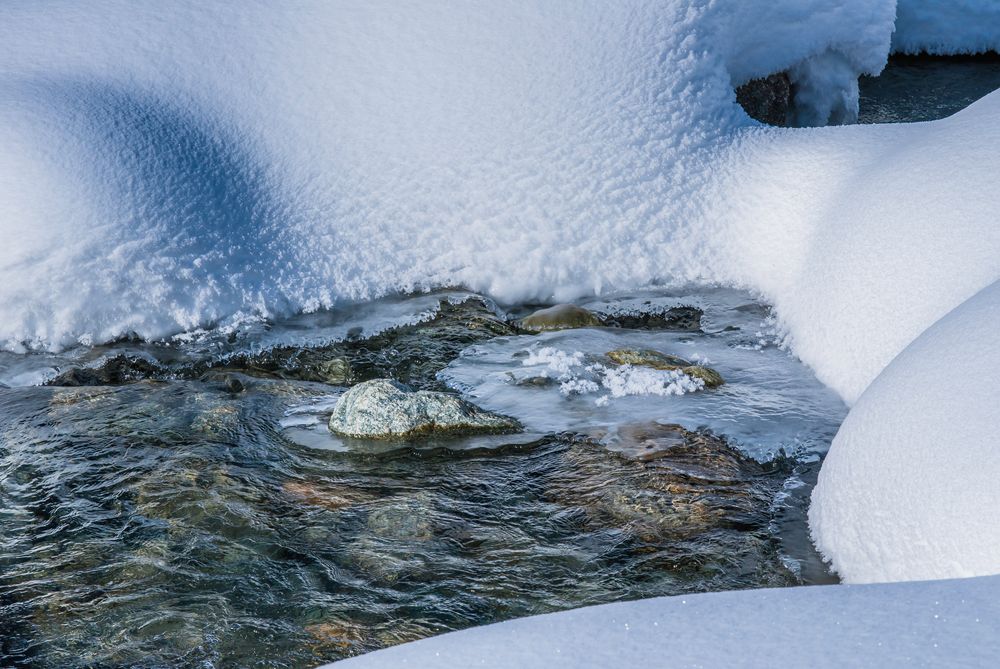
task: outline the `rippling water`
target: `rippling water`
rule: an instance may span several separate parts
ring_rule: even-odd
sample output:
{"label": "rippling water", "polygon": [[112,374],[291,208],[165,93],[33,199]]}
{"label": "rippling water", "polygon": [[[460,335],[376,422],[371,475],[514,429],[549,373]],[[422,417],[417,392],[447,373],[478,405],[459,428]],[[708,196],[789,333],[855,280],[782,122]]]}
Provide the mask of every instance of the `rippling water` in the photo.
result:
{"label": "rippling water", "polygon": [[[807,545],[795,540],[805,527],[788,501],[809,465],[784,462],[766,466],[719,449],[719,472],[624,458],[587,433],[586,414],[571,407],[593,398],[562,396],[554,389],[540,389],[553,411],[569,411],[556,425],[531,425],[538,405],[528,396],[503,408],[530,423],[526,436],[374,447],[336,442],[325,429],[325,416],[344,386],[307,380],[335,354],[343,357],[355,381],[392,373],[420,386],[440,387],[474,375],[476,357],[458,356],[471,345],[501,352],[543,339],[504,332],[504,319],[477,300],[449,308],[469,295],[452,293],[388,301],[351,313],[324,314],[248,329],[236,337],[218,333],[161,344],[130,343],[47,356],[3,357],[0,376],[10,383],[57,378],[60,383],[88,382],[81,370],[106,370],[116,354],[134,355],[128,384],[75,387],[23,386],[0,390],[0,658],[15,666],[301,667],[440,632],[525,615],[602,602],[674,593],[808,582],[828,578]],[[803,463],[817,459],[844,410],[767,332],[766,312],[745,295],[729,291],[680,295],[653,291],[589,305],[607,311],[696,302],[705,312],[702,334],[594,329],[591,336],[636,338],[728,354],[718,368],[733,379],[727,395],[700,394],[709,415],[746,407],[755,384],[762,397],[801,393],[806,409],[759,417],[760,454],[797,449]],[[602,428],[660,418],[696,429],[699,393],[681,397],[624,397],[613,400],[621,418],[593,422]],[[306,336],[316,359],[283,353],[298,349]],[[390,324],[431,318],[370,339]],[[740,381],[738,368],[753,359],[762,364]],[[735,441],[751,451],[756,439],[748,432]]]}

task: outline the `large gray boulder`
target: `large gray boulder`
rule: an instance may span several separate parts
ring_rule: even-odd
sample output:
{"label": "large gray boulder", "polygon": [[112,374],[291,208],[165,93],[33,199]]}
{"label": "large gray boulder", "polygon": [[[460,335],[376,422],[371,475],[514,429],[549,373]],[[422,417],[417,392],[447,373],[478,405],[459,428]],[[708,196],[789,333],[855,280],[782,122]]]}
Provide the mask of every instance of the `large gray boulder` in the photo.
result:
{"label": "large gray boulder", "polygon": [[329,422],[331,431],[342,436],[371,439],[392,439],[438,434],[470,434],[515,432],[521,430],[521,424],[514,419],[484,410],[450,393],[413,390],[407,386],[389,379],[379,379],[358,384],[346,392],[337,403]]}

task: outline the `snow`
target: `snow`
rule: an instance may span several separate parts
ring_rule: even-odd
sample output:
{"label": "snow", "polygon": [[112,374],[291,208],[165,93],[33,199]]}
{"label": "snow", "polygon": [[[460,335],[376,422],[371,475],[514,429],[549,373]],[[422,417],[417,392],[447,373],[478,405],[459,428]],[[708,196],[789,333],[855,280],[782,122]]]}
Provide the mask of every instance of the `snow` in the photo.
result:
{"label": "snow", "polygon": [[617,603],[515,620],[440,636],[379,651],[328,666],[357,669],[443,667],[545,668],[668,667],[987,667],[995,664],[1000,627],[1000,576],[965,580],[853,586],[828,586],[702,594]]}
{"label": "snow", "polygon": [[[5,348],[57,348],[81,341],[99,343],[132,331],[148,339],[225,323],[234,315],[281,316],[428,286],[461,285],[507,300],[566,298],[666,279],[733,280],[732,268],[690,258],[689,246],[715,244],[703,233],[669,253],[663,251],[705,218],[707,187],[727,166],[722,156],[739,128],[755,125],[734,102],[733,85],[805,62],[801,77],[851,86],[844,73],[879,72],[888,51],[894,13],[893,0],[799,0],[771,3],[721,3],[704,0],[553,1],[521,0],[485,5],[454,0],[416,3],[303,0],[292,5],[183,0],[169,4],[100,0],[88,4],[5,2],[0,43],[0,233],[10,241],[0,252],[0,342]],[[819,116],[853,94],[835,88],[812,102]]]}
{"label": "snow", "polygon": [[1000,127],[994,122],[1000,110],[1000,93],[993,93],[950,118],[930,123],[806,129],[782,132],[751,128],[732,148],[730,163],[741,165],[719,188],[714,219],[732,221],[719,235],[728,248],[716,263],[737,268],[745,283],[756,287],[775,306],[793,351],[850,404],[905,346],[945,313],[1000,277],[1000,229],[995,224],[1000,198],[993,175],[1000,167]]}
{"label": "snow", "polygon": [[907,53],[926,52],[939,55],[972,54],[990,51],[1000,51],[1000,4],[994,0],[898,0],[896,27],[892,41],[893,51]]}
{"label": "snow", "polygon": [[895,11],[892,1],[719,3],[705,1],[549,2],[522,0],[484,8],[458,2],[427,4],[301,2],[290,8],[261,3],[177,2],[169,10],[117,0],[103,0],[84,9],[70,3],[8,3],[0,30],[0,146],[0,231],[9,242],[0,253],[0,343],[11,351],[105,341],[129,332],[154,338],[253,315],[280,316],[417,288],[460,284],[504,301],[567,299],[663,281],[712,283],[747,287],[773,303],[792,349],[850,404],[901,348],[944,313],[996,278],[998,233],[992,221],[1000,195],[990,182],[999,153],[993,97],[940,124],[783,130],[758,126],[734,102],[733,85],[776,71],[792,69],[814,118],[850,115],[857,72],[879,72],[888,52]]}
{"label": "snow", "polygon": [[810,525],[816,544],[847,582],[869,582],[961,577],[1000,573],[1000,534],[996,520],[1000,511],[1000,489],[995,483],[1000,464],[997,410],[1000,406],[1000,347],[996,344],[1000,316],[1000,285],[998,281],[948,314],[909,345],[865,391],[844,422],[823,465],[810,510]]}
{"label": "snow", "polygon": [[609,399],[638,395],[670,396],[703,390],[704,380],[693,378],[678,370],[663,371],[629,365],[614,366],[586,360],[583,351],[568,352],[551,347],[544,346],[529,349],[527,357],[522,360],[522,366],[529,367],[541,378],[553,378],[559,381],[562,395],[579,394],[590,394],[605,390],[609,393],[594,399],[599,406],[607,406]]}

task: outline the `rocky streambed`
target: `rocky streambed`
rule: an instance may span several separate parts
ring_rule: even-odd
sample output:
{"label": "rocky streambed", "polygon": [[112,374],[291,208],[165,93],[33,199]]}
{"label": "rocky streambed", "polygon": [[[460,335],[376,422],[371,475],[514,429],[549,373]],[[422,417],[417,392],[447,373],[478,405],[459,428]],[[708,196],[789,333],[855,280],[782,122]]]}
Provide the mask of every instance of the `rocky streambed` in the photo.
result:
{"label": "rocky streambed", "polygon": [[809,480],[846,409],[782,348],[766,308],[739,291],[704,289],[692,292],[652,289],[569,305],[500,305],[461,290],[410,296],[278,322],[249,323],[237,331],[212,330],[161,342],[126,341],[54,354],[0,355],[0,440],[0,653],[4,666],[306,666],[446,631],[525,615],[623,599],[701,591],[821,582],[831,579],[805,540],[804,507]]}

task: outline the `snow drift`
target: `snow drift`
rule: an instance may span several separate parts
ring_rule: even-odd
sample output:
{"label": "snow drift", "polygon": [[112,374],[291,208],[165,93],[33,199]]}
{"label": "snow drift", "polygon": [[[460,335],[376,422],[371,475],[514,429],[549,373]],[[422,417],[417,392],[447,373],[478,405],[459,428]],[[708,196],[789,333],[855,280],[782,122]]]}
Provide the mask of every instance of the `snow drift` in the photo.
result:
{"label": "snow drift", "polygon": [[427,286],[462,284],[507,300],[572,296],[663,279],[732,280],[735,268],[692,256],[691,247],[712,247],[714,238],[696,231],[705,218],[706,190],[736,129],[753,124],[734,102],[733,85],[794,66],[803,84],[830,94],[810,97],[817,118],[842,105],[858,72],[879,72],[887,53],[894,12],[892,1],[723,3],[702,0],[556,1],[516,0],[494,5],[450,1],[414,3],[309,0],[288,5],[184,1],[170,4],[101,0],[83,7],[67,2],[7,2],[0,25],[0,228],[9,243],[0,253],[0,339],[8,349],[105,341],[129,332],[152,338],[242,315],[280,315]]}
{"label": "snow drift", "polygon": [[469,667],[539,669],[603,669],[609,667],[825,667],[863,666],[878,667],[982,667],[994,665],[1000,624],[1000,576],[975,579],[884,585],[815,587],[718,593],[658,598],[586,608],[511,621],[445,635],[383,650],[328,666],[364,669],[407,667]]}
{"label": "snow drift", "polygon": [[1000,281],[971,298],[927,330],[900,354],[864,393],[843,424],[824,463],[810,508],[810,524],[818,548],[833,559],[833,566],[849,582],[871,582],[971,576],[1000,573],[1000,538],[996,521],[1000,508],[1000,490],[995,483],[1000,461],[997,413],[1000,403],[1000,360],[996,336],[1000,323]]}

